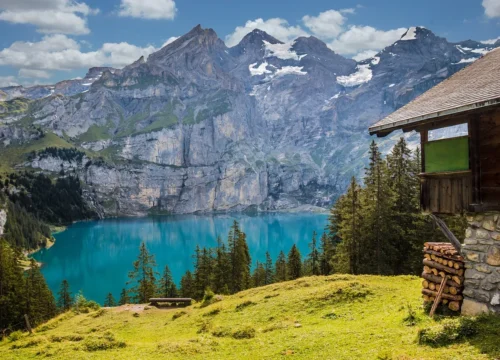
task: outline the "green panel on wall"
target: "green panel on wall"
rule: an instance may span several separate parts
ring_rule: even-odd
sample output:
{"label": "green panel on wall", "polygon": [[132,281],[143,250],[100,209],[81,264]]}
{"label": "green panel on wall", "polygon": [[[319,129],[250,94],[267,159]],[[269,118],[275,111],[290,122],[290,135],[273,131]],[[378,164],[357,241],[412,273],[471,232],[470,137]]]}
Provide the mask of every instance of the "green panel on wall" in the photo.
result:
{"label": "green panel on wall", "polygon": [[425,169],[426,173],[444,172],[453,171],[461,171],[469,169],[469,150],[468,137],[458,137],[442,140],[432,141],[425,144]]}

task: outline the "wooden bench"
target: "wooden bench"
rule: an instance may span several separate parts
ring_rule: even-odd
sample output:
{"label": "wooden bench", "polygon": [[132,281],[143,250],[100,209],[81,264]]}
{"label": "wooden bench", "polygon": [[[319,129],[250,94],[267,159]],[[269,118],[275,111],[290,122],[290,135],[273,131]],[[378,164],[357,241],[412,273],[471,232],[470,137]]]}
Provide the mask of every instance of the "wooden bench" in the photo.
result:
{"label": "wooden bench", "polygon": [[159,306],[160,303],[166,304],[170,304],[166,306],[176,306],[180,305],[187,306],[191,305],[192,299],[190,298],[150,298],[149,300],[151,305],[154,306]]}

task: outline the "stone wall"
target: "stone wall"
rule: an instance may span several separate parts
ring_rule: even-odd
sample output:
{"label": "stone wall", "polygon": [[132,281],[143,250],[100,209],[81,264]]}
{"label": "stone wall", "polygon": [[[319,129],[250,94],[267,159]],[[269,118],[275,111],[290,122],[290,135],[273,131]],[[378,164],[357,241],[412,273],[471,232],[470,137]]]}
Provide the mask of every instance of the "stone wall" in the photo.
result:
{"label": "stone wall", "polygon": [[466,260],[466,266],[464,288],[463,294],[464,298],[462,309],[462,314],[467,315],[476,315],[480,313],[493,311],[494,312],[500,313],[500,213],[493,213],[475,214],[467,217],[469,226],[466,232],[466,236],[463,247],[463,254]]}

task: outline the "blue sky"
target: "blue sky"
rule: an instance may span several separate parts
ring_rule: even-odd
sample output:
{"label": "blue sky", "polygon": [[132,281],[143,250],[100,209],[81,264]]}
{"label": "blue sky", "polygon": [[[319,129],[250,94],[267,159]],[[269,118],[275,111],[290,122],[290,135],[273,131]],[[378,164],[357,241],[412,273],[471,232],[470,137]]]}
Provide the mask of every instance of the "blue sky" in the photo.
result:
{"label": "blue sky", "polygon": [[296,36],[313,35],[323,40],[335,51],[347,57],[361,58],[371,56],[379,50],[397,40],[405,29],[411,26],[423,26],[451,41],[458,41],[467,39],[482,40],[494,39],[500,36],[500,0],[421,0],[417,1],[371,0],[352,1],[346,0],[331,1],[321,0],[293,1],[254,0],[250,2],[237,0],[0,0],[0,85],[48,83],[84,75],[89,66],[110,66],[121,67],[158,49],[170,39],[184,34],[197,24],[213,28],[228,46],[235,44],[239,39],[254,28],[259,27],[283,41],[292,41]]}

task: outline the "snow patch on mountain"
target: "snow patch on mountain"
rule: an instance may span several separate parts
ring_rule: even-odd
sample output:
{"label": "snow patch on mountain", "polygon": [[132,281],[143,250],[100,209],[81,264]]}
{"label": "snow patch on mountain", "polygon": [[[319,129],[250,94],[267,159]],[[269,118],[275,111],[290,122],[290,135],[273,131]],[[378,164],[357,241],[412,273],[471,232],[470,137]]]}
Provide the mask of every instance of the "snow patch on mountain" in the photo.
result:
{"label": "snow patch on mountain", "polygon": [[256,76],[273,73],[271,71],[267,69],[268,63],[266,62],[264,62],[257,67],[256,67],[258,63],[254,63],[249,65],[249,70],[252,76]]}
{"label": "snow patch on mountain", "polygon": [[375,56],[375,58],[374,56],[371,62],[372,65],[378,65],[380,62],[380,57]]}
{"label": "snow patch on mountain", "polygon": [[280,69],[279,68],[275,74],[275,76],[294,75],[307,75],[307,72],[303,71],[302,72],[303,67],[295,66],[285,66]]}
{"label": "snow patch on mountain", "polygon": [[415,27],[410,27],[406,33],[402,36],[400,40],[405,41],[411,40],[415,40],[416,38],[416,32],[417,28]]}
{"label": "snow patch on mountain", "polygon": [[292,49],[294,43],[280,43],[272,44],[265,40],[263,40],[266,51],[266,57],[269,57],[273,56],[283,60],[288,60],[290,59],[299,61],[308,54],[299,55],[295,52]]}
{"label": "snow patch on mountain", "polygon": [[337,77],[337,83],[345,87],[352,87],[360,85],[368,82],[372,79],[373,75],[372,71],[369,64],[364,65],[358,65],[357,67],[358,71],[352,74],[345,76],[341,76]]}

